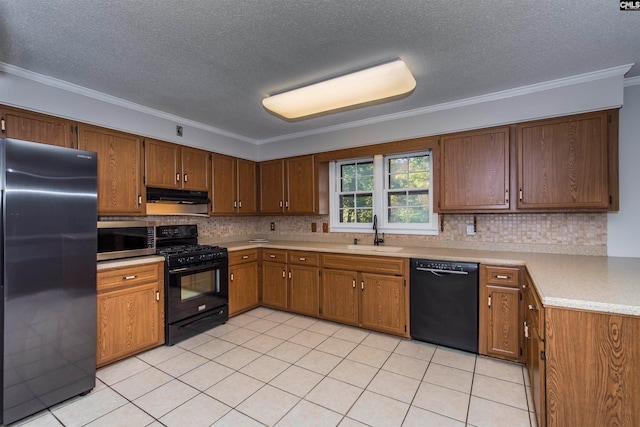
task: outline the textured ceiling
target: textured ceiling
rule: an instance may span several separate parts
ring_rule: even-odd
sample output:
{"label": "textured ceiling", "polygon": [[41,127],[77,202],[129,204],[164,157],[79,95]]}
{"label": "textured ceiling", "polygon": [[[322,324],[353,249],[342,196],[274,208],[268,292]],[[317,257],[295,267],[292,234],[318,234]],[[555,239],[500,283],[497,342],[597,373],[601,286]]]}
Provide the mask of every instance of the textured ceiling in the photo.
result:
{"label": "textured ceiling", "polygon": [[[385,115],[632,63],[640,63],[640,12],[619,11],[619,2],[611,0],[553,1],[544,0],[525,2],[497,0],[470,1],[384,0],[0,0],[0,61],[224,130],[252,140],[274,139],[289,134]],[[411,96],[399,100],[289,123],[266,112],[260,101],[267,95],[397,58],[402,58],[413,72],[418,84]],[[635,65],[626,76],[640,76],[640,65]]]}

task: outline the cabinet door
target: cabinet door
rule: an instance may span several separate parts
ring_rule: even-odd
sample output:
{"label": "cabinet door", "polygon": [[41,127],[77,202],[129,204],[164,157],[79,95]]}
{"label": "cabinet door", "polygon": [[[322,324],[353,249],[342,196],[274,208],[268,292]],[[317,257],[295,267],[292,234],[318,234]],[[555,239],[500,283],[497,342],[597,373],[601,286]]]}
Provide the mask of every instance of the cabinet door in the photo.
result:
{"label": "cabinet door", "polygon": [[294,265],[289,265],[290,277],[290,286],[289,293],[290,297],[289,304],[289,309],[296,312],[317,317],[319,314],[319,268]]}
{"label": "cabinet door", "polygon": [[441,180],[439,209],[443,212],[450,211],[509,209],[509,127],[504,127],[496,129],[462,133],[442,137],[440,145],[440,162]]}
{"label": "cabinet door", "polygon": [[330,320],[357,325],[359,321],[359,297],[357,282],[357,272],[353,271],[345,271],[324,269],[322,275],[322,317]]}
{"label": "cabinet door", "polygon": [[238,207],[238,213],[257,213],[257,193],[256,163],[252,161],[241,159],[237,159],[238,183],[237,189]]}
{"label": "cabinet door", "polygon": [[505,287],[490,285],[486,285],[485,288],[486,293],[481,294],[486,295],[487,313],[487,343],[486,354],[489,355],[516,360],[520,360],[520,333],[521,329],[519,320],[520,290],[514,287]]}
{"label": "cabinet door", "polygon": [[288,294],[287,289],[287,285],[288,281],[287,276],[287,265],[280,263],[264,262],[262,265],[262,304],[268,306],[276,308],[287,309],[287,298]]}
{"label": "cabinet door", "polygon": [[519,191],[518,208],[596,208],[605,209],[609,207],[607,113],[603,112],[521,124],[516,126],[518,167],[518,185]]}
{"label": "cabinet door", "polygon": [[401,277],[367,273],[361,273],[361,323],[363,327],[396,334],[404,334],[405,330],[405,308],[404,279]]}
{"label": "cabinet door", "polygon": [[213,180],[212,193],[212,213],[217,214],[231,214],[236,212],[237,203],[236,194],[237,186],[236,179],[237,175],[236,168],[236,158],[222,155],[214,154],[212,157]]}
{"label": "cabinet door", "polygon": [[546,411],[545,362],[542,358],[542,353],[544,350],[544,343],[537,327],[533,321],[529,327],[527,342],[527,368],[529,371],[532,398],[536,415],[538,427],[546,427]]}
{"label": "cabinet door", "polygon": [[282,159],[269,161],[261,162],[259,167],[260,179],[260,212],[265,213],[282,213],[284,209],[284,167]]}
{"label": "cabinet door", "polygon": [[72,131],[73,122],[58,118],[19,110],[8,109],[3,111],[1,109],[4,130],[2,137],[12,138],[41,143],[72,148],[77,148],[77,137]]}
{"label": "cabinet door", "polygon": [[258,306],[259,302],[258,271],[258,262],[252,262],[229,267],[229,315],[233,315],[249,309]]}
{"label": "cabinet door", "polygon": [[161,330],[163,326],[158,295],[159,289],[158,283],[151,283],[126,289],[99,294],[97,298],[97,352],[96,361],[98,366],[117,360],[138,352],[161,344],[162,335]]}
{"label": "cabinet door", "polygon": [[84,150],[93,151],[98,154],[98,169],[97,173],[98,189],[98,215],[133,214],[143,214],[145,210],[142,180],[142,140],[136,136],[82,124],[79,127],[79,148]]}
{"label": "cabinet door", "polygon": [[285,202],[286,212],[295,214],[304,213],[312,214],[316,212],[316,192],[315,171],[314,156],[297,157],[285,159],[286,181],[286,198]]}
{"label": "cabinet door", "polygon": [[208,191],[210,184],[210,170],[211,168],[209,163],[210,153],[203,150],[187,147],[181,147],[182,160],[183,188],[188,190],[203,191]]}
{"label": "cabinet door", "polygon": [[181,187],[182,182],[180,145],[150,139],[146,139],[144,144],[145,148],[145,173],[146,185],[152,187],[177,189]]}

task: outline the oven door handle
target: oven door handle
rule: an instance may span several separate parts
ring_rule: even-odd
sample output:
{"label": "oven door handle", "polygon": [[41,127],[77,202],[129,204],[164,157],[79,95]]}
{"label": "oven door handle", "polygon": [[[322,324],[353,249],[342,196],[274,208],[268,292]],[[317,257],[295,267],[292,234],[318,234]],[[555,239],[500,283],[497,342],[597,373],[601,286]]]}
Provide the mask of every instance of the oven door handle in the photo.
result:
{"label": "oven door handle", "polygon": [[169,269],[168,273],[171,274],[187,273],[217,269],[224,266],[227,263],[220,262],[217,262],[204,265],[200,265],[192,267],[181,267]]}

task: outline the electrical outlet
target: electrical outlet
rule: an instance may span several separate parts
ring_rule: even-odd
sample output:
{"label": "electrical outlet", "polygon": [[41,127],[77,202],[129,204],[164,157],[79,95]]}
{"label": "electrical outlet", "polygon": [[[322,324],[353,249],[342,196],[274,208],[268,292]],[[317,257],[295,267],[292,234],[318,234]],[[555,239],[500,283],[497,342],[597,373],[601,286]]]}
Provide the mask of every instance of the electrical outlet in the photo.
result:
{"label": "electrical outlet", "polygon": [[183,126],[179,125],[177,125],[176,128],[176,133],[178,137],[182,137],[183,135]]}
{"label": "electrical outlet", "polygon": [[322,232],[324,233],[328,233],[329,231],[328,223],[323,223],[322,226]]}
{"label": "electrical outlet", "polygon": [[311,225],[311,231],[315,233],[316,231],[317,233],[317,224],[314,222],[312,222]]}
{"label": "electrical outlet", "polygon": [[467,235],[471,236],[476,235],[476,231],[474,225],[475,224],[467,224],[466,229],[466,231]]}
{"label": "electrical outlet", "polygon": [[272,222],[270,224],[270,229],[271,231],[275,231],[275,224],[276,223]]}

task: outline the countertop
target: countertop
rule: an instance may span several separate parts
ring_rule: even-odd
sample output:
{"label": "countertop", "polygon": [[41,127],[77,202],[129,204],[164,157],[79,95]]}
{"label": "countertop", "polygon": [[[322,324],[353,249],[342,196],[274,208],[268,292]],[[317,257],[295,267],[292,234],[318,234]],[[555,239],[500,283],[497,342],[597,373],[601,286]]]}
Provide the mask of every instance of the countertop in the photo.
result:
{"label": "countertop", "polygon": [[145,256],[128,258],[111,260],[101,261],[97,262],[97,271],[113,268],[119,268],[132,266],[150,263],[159,262],[164,262],[164,257],[156,255],[148,255],[150,256]]}
{"label": "countertop", "polygon": [[567,255],[458,249],[406,246],[395,252],[378,252],[373,246],[363,245],[356,249],[351,245],[319,242],[279,241],[274,240],[266,243],[252,243],[248,241],[227,242],[223,244],[230,251],[262,247],[280,249],[301,250],[322,252],[415,258],[422,258],[518,266],[526,266],[544,305],[551,307],[571,308],[640,316],[640,258],[629,258]]}

